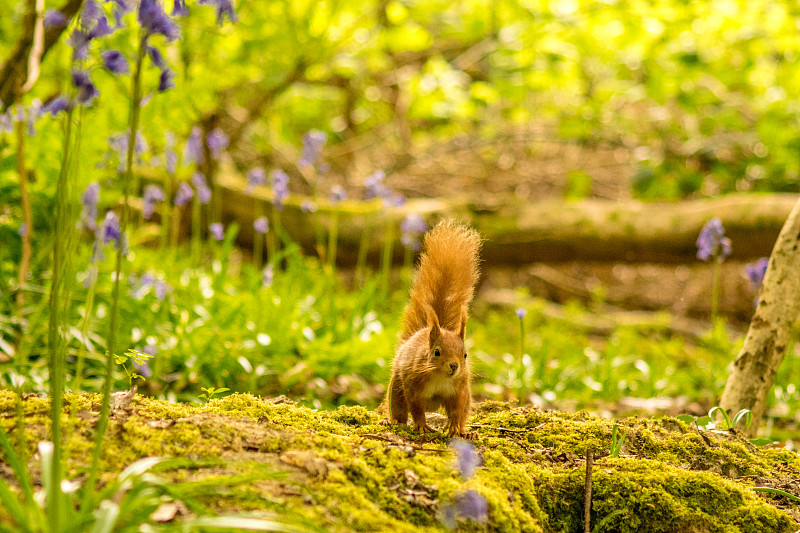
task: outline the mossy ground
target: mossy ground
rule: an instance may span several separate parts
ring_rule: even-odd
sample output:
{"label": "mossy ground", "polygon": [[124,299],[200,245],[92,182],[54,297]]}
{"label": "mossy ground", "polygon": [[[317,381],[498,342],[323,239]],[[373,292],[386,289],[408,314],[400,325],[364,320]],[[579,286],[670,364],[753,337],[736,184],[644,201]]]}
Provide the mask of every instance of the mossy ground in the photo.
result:
{"label": "mossy ground", "polygon": [[[408,427],[381,427],[378,414],[359,407],[342,407],[333,411],[315,411],[287,403],[236,394],[200,405],[173,404],[137,395],[129,406],[114,410],[105,445],[104,466],[107,480],[136,459],[147,456],[168,456],[184,458],[160,469],[159,474],[171,482],[174,499],[184,502],[172,520],[178,521],[194,512],[270,511],[288,515],[312,527],[334,531],[431,531],[443,529],[438,512],[461,491],[471,487],[486,497],[489,507],[487,523],[460,522],[459,527],[468,530],[553,532],[582,531],[586,450],[592,448],[597,458],[593,472],[593,524],[619,511],[604,524],[603,532],[791,532],[797,530],[797,510],[786,501],[759,495],[750,490],[753,480],[782,487],[800,475],[800,456],[787,450],[757,448],[738,435],[699,431],[675,419],[634,418],[617,421],[626,437],[620,458],[607,457],[614,421],[579,413],[545,412],[535,408],[517,408],[497,402],[484,402],[472,417],[480,438],[475,443],[485,462],[472,478],[464,482],[454,468],[454,454],[441,434],[423,443]],[[69,476],[81,477],[88,463],[100,396],[67,395],[64,419],[74,405],[75,416],[70,441]],[[32,473],[37,471],[36,442],[48,438],[48,400],[31,397],[24,399],[25,429]],[[0,391],[0,425],[14,436],[16,398],[11,392]],[[0,475],[13,483],[10,470],[0,463]]]}

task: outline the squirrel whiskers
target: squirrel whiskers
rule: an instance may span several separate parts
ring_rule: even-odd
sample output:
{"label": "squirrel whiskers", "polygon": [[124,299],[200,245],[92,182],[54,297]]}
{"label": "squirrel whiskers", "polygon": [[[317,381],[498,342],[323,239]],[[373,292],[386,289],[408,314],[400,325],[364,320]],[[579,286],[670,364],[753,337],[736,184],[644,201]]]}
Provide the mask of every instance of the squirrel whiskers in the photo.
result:
{"label": "squirrel whiskers", "polygon": [[479,275],[479,253],[481,238],[475,230],[451,221],[443,221],[425,235],[423,251],[410,293],[410,299],[403,313],[403,324],[396,355],[392,364],[392,375],[385,404],[389,411],[389,418],[382,423],[407,423],[409,411],[419,432],[434,431],[426,424],[425,413],[443,407],[448,417],[448,436],[472,437],[465,429],[471,406],[470,372],[464,342],[468,310]]}

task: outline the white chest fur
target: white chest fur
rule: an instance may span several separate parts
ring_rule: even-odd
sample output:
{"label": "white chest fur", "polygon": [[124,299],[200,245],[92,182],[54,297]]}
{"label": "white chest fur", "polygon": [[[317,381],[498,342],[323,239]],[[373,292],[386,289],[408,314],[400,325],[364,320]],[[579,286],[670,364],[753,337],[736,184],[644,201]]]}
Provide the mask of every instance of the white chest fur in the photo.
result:
{"label": "white chest fur", "polygon": [[455,394],[454,380],[450,377],[436,376],[427,383],[423,392],[423,397],[429,399],[436,397],[448,398]]}

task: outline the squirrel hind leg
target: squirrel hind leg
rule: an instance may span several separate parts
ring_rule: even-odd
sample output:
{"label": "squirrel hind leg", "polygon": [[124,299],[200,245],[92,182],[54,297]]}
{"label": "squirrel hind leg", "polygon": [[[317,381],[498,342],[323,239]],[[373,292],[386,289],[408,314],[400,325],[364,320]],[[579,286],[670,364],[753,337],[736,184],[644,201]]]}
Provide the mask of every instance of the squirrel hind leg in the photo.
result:
{"label": "squirrel hind leg", "polygon": [[387,397],[388,411],[387,418],[384,425],[388,425],[393,422],[399,424],[407,424],[408,420],[408,407],[401,381],[393,377],[390,383],[389,389]]}

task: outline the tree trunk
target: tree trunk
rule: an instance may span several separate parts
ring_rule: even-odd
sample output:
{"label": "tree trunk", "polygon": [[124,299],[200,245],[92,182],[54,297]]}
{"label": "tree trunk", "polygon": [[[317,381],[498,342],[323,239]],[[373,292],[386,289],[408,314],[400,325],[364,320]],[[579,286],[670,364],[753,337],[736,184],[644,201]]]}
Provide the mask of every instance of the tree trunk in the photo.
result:
{"label": "tree trunk", "polygon": [[727,411],[734,413],[742,409],[749,409],[754,417],[749,431],[754,432],[757,428],[764,411],[767,395],[773,386],[777,371],[785,355],[793,324],[800,310],[800,225],[800,201],[797,201],[780,233],[771,254],[756,312],[752,320],[742,349],[735,361],[721,398],[720,406]]}

